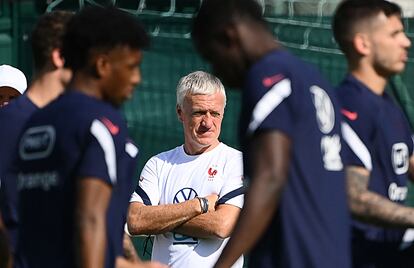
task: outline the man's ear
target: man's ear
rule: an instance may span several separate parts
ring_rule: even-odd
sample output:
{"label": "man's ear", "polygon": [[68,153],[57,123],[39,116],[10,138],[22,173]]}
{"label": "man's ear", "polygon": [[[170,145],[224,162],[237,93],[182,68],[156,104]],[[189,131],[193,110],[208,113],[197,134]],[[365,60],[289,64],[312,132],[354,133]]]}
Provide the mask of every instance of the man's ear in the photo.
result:
{"label": "man's ear", "polygon": [[230,47],[239,42],[239,33],[236,25],[232,24],[229,24],[219,35],[220,43],[225,46],[228,47]]}
{"label": "man's ear", "polygon": [[56,48],[52,50],[52,61],[55,67],[58,68],[63,68],[64,66],[64,60],[61,55],[60,51],[61,50]]}
{"label": "man's ear", "polygon": [[110,73],[111,69],[111,65],[108,59],[107,55],[103,54],[97,54],[95,60],[95,73],[97,76],[97,78],[105,77]]}
{"label": "man's ear", "polygon": [[356,33],[353,39],[353,45],[356,52],[361,55],[366,56],[370,54],[371,52],[371,42],[369,38],[368,34],[364,33]]}
{"label": "man's ear", "polygon": [[177,104],[176,107],[176,111],[178,119],[180,122],[183,122],[183,115],[182,117],[183,112],[181,107]]}

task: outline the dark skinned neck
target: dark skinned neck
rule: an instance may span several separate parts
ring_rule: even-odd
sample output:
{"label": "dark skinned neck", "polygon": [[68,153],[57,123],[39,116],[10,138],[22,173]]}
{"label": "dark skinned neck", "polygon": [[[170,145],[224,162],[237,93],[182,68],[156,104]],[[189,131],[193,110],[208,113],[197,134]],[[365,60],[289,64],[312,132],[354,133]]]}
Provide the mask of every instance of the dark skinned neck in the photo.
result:
{"label": "dark skinned neck", "polygon": [[98,79],[94,78],[87,74],[81,73],[83,72],[79,72],[74,75],[69,87],[74,89],[87,95],[94,97],[98,99],[102,99],[102,95],[99,82]]}

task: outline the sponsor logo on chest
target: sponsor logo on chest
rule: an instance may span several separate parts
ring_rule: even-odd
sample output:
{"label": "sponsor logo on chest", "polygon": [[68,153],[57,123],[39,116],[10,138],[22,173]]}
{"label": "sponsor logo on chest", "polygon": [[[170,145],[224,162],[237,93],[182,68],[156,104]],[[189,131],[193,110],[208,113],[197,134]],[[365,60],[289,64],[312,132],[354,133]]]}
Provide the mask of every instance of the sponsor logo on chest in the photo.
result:
{"label": "sponsor logo on chest", "polygon": [[395,183],[391,183],[388,189],[388,195],[390,200],[395,201],[403,201],[406,199],[408,190],[408,187],[404,186],[399,186]]}
{"label": "sponsor logo on chest", "polygon": [[401,143],[395,143],[392,147],[391,158],[392,164],[395,174],[400,175],[404,174],[408,171],[409,163],[409,154],[408,147],[405,143],[399,142]]}

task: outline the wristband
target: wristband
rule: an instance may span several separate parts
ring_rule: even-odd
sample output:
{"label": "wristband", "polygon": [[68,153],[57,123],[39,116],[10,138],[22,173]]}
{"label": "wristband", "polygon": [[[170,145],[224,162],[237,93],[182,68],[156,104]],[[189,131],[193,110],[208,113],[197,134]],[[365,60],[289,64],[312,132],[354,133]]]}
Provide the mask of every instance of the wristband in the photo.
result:
{"label": "wristband", "polygon": [[202,213],[203,214],[208,212],[208,208],[209,204],[208,203],[208,199],[203,197],[195,197],[199,200]]}

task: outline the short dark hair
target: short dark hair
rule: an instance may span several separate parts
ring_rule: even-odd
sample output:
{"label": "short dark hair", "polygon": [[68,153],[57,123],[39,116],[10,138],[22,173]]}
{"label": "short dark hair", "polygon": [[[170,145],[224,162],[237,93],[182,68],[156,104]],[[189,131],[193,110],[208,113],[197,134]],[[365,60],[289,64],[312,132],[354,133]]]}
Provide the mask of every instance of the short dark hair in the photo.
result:
{"label": "short dark hair", "polygon": [[106,7],[90,6],[84,8],[75,15],[68,24],[67,30],[64,36],[64,42],[62,52],[65,62],[65,66],[71,69],[75,72],[87,66],[90,60],[92,53],[98,51],[108,51],[119,46],[126,46],[132,49],[146,49],[149,45],[149,37],[138,19],[129,14],[114,7]]}
{"label": "short dark hair", "polygon": [[332,26],[334,37],[342,51],[346,54],[350,53],[353,47],[352,40],[357,29],[360,23],[371,20],[381,13],[388,17],[393,16],[402,16],[401,8],[397,4],[384,0],[345,0],[338,5],[333,18]]}
{"label": "short dark hair", "polygon": [[193,22],[192,37],[196,45],[201,44],[221,33],[225,29],[227,25],[236,21],[237,19],[253,21],[266,27],[266,23],[262,15],[262,8],[256,0],[204,0]]}
{"label": "short dark hair", "polygon": [[62,40],[68,21],[72,18],[73,14],[72,12],[64,11],[54,11],[54,12],[43,14],[38,20],[31,34],[31,43],[34,67],[37,74],[49,71],[52,71],[56,69],[52,61],[51,55],[53,50],[62,48]]}

